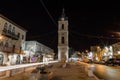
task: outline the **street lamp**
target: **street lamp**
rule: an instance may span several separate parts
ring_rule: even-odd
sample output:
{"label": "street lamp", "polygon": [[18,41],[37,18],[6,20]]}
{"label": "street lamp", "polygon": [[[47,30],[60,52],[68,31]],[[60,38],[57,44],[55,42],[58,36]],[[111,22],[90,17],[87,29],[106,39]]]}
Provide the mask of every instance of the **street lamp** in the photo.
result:
{"label": "street lamp", "polygon": [[3,39],[3,36],[0,34],[0,41],[4,40]]}

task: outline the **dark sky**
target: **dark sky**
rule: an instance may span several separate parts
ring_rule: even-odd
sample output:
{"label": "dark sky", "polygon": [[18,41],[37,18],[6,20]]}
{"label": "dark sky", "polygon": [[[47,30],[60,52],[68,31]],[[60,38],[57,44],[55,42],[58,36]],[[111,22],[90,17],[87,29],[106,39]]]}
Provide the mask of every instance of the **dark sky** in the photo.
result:
{"label": "dark sky", "polygon": [[83,1],[77,0],[0,0],[0,13],[2,14],[19,25],[23,27],[28,31],[27,34],[27,40],[35,40],[44,44],[52,48],[53,49],[57,50],[57,25],[58,18],[59,18],[62,12],[63,7],[64,7],[67,18],[68,16],[69,26],[69,47],[71,47],[76,50],[80,50],[89,49],[90,46],[99,45],[108,45],[119,41],[118,39],[120,36],[112,32],[119,32],[120,30],[120,3],[118,2],[101,2],[97,0],[97,2],[88,1],[82,0]]}

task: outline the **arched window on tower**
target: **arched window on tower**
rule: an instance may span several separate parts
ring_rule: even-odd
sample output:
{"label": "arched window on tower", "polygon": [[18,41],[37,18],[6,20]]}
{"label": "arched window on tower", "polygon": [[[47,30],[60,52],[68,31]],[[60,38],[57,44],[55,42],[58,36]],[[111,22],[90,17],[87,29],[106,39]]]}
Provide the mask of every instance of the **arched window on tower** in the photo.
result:
{"label": "arched window on tower", "polygon": [[64,37],[62,37],[62,41],[61,39],[62,44],[64,44]]}
{"label": "arched window on tower", "polygon": [[62,24],[62,30],[64,30],[64,24]]}

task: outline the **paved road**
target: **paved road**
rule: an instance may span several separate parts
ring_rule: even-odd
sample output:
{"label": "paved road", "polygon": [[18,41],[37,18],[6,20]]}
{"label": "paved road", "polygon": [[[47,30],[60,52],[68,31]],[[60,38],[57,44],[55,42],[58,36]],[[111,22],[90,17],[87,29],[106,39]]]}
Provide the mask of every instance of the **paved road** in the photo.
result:
{"label": "paved road", "polygon": [[[0,66],[0,71],[4,71],[13,69],[26,67],[37,65],[46,64],[42,62],[38,63],[36,63],[24,64],[15,65],[7,66]],[[50,62],[46,62],[49,63],[54,63],[59,61],[48,61]]]}
{"label": "paved road", "polygon": [[[97,80],[93,77],[88,77],[88,76],[85,72],[83,68],[84,67],[75,63],[71,63],[67,64],[67,65],[64,69],[61,65],[61,63],[55,63],[52,68],[48,68],[48,71],[52,71],[53,73],[53,80]],[[32,80],[30,79],[34,80],[32,78],[31,71],[29,71],[29,72],[17,74],[17,75],[9,77],[4,79],[0,79],[1,80]]]}
{"label": "paved road", "polygon": [[120,69],[116,69],[116,68],[103,65],[96,64],[94,68],[94,73],[100,78],[106,80],[120,80]]}
{"label": "paved road", "polygon": [[86,66],[91,67],[91,68],[93,72],[99,79],[108,80],[120,80],[120,67],[118,68],[104,65],[96,64],[85,64]]}

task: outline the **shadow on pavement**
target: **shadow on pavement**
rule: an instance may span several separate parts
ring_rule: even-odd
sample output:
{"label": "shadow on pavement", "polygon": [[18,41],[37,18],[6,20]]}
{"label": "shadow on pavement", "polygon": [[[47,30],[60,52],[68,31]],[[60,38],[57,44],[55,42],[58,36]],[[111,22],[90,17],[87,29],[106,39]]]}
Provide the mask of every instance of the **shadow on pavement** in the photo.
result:
{"label": "shadow on pavement", "polygon": [[55,76],[51,79],[54,80],[62,80],[61,77]]}

